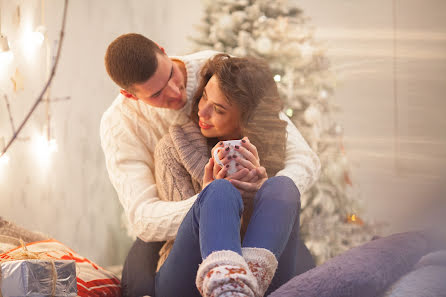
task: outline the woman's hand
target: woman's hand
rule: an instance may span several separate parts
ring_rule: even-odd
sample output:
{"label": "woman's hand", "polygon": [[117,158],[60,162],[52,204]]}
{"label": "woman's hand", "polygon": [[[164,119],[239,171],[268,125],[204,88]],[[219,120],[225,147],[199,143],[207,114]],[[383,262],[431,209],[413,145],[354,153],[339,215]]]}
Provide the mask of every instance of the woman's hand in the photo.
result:
{"label": "woman's hand", "polygon": [[227,172],[227,168],[225,167],[222,168],[221,166],[215,163],[213,158],[210,158],[208,162],[205,167],[203,178],[203,189],[213,181],[217,179],[221,179],[225,178]]}
{"label": "woman's hand", "polygon": [[260,166],[255,169],[251,170],[245,177],[253,176],[252,180],[247,181],[237,180],[237,179],[228,178],[231,183],[239,190],[244,200],[245,199],[250,199],[254,198],[257,192],[268,178],[265,167]]}
{"label": "woman's hand", "polygon": [[249,140],[248,137],[244,137],[243,139],[242,137],[242,146],[237,149],[238,152],[241,153],[244,158],[242,158],[238,160],[240,164],[246,168],[251,169],[252,169],[256,168],[260,166],[260,161],[257,149]]}
{"label": "woman's hand", "polygon": [[[242,138],[242,146],[237,148],[236,148],[243,157],[238,159],[237,161],[240,165],[240,170],[230,176],[226,177],[227,169],[226,165],[231,161],[227,157],[227,150],[220,150],[218,156],[223,164],[223,168],[215,162],[213,158],[210,158],[208,163],[206,166],[203,181],[203,188],[204,188],[215,179],[220,179],[224,178],[230,181],[240,192],[244,200],[253,198],[262,185],[268,178],[265,168],[261,166],[257,150],[255,146],[251,143],[247,137]],[[224,144],[220,141],[212,150],[212,154],[213,156],[213,151]]]}
{"label": "woman's hand", "polygon": [[[242,138],[242,146],[238,150],[243,156],[245,158],[240,158],[238,161],[245,169],[239,171],[232,175],[227,178],[240,192],[243,198],[250,199],[254,197],[259,189],[268,178],[265,167],[260,166],[260,162],[257,150],[255,146],[251,143],[247,137]],[[250,171],[246,171],[247,168]]]}

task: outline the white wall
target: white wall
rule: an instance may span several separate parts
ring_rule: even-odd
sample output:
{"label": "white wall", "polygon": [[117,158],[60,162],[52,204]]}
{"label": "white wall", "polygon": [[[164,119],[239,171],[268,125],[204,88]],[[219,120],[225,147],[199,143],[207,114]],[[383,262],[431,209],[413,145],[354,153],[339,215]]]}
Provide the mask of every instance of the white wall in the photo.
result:
{"label": "white wall", "polygon": [[[445,194],[444,182],[446,126],[442,113],[446,110],[445,87],[446,19],[442,16],[446,3],[441,0],[418,1],[414,0],[397,0],[397,27],[400,37],[397,47],[397,84],[394,88],[393,25],[392,0],[326,1],[302,0],[297,2],[311,19],[317,30],[316,37],[326,41],[334,68],[338,71],[339,83],[334,99],[344,111],[337,116],[344,127],[347,153],[352,162],[354,182],[366,202],[371,216],[392,220],[393,230],[402,230],[430,216],[424,214],[421,208],[440,203],[439,194]],[[103,64],[103,58],[107,45],[121,33],[139,32],[159,42],[173,55],[190,51],[192,45],[186,37],[195,33],[193,25],[199,23],[201,14],[201,0],[186,1],[100,0],[72,0],[69,5],[67,25],[62,55],[51,92],[52,97],[70,96],[70,101],[52,104],[53,131],[60,147],[46,166],[40,165],[30,150],[34,148],[31,142],[17,142],[11,147],[9,164],[0,168],[0,215],[26,227],[48,233],[84,255],[104,265],[122,263],[130,242],[120,225],[121,207],[107,176],[98,134],[100,117],[117,93],[117,89],[107,76]],[[42,87],[45,76],[44,49],[34,50],[34,58],[23,58],[18,40],[26,23],[36,26],[40,21],[40,0],[1,0],[2,32],[8,36],[16,56],[12,64],[0,64],[0,136],[10,137],[10,128],[2,93],[8,94],[16,123],[23,117]],[[45,22],[48,28],[48,37],[52,44],[58,37],[63,0],[45,0]],[[28,137],[39,131],[45,122],[45,107],[40,106],[21,136]],[[14,93],[10,79],[17,67],[24,76],[24,90]],[[14,26],[14,12],[18,4],[21,8],[21,23]]]}

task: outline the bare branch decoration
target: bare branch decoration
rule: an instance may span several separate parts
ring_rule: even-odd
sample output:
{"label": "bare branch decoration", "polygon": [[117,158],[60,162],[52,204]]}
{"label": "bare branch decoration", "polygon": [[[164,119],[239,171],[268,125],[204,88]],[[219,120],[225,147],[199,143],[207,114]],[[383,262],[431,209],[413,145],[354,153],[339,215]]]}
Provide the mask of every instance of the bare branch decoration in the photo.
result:
{"label": "bare branch decoration", "polygon": [[11,111],[9,102],[8,97],[5,93],[4,96],[4,97],[6,105],[8,112],[10,122],[12,130],[12,134],[14,135],[15,131],[15,127]]}
{"label": "bare branch decoration", "polygon": [[0,154],[0,157],[4,155],[12,144],[17,138],[19,134],[35,110],[39,104],[42,100],[44,95],[51,84],[54,77],[59,60],[64,36],[66,20],[67,10],[68,4],[68,0],[65,0],[63,16],[62,21],[62,25],[60,33],[59,43],[56,57],[52,68],[51,73],[43,89],[30,110],[11,138]]}

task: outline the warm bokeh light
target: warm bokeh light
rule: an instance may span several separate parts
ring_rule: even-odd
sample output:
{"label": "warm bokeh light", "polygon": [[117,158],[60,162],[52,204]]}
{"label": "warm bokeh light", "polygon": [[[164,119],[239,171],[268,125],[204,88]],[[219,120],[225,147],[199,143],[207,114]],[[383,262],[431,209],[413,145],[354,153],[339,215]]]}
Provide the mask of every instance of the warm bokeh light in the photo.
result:
{"label": "warm bokeh light", "polygon": [[328,92],[325,90],[321,90],[319,93],[319,97],[323,99],[329,98],[328,97]]}
{"label": "warm bokeh light", "polygon": [[302,57],[306,59],[308,59],[312,57],[314,50],[314,49],[307,41],[300,46],[301,52]]}
{"label": "warm bokeh light", "polygon": [[37,159],[41,162],[44,163],[48,163],[52,154],[58,151],[58,145],[55,139],[52,139],[48,140],[45,136],[41,135],[38,135],[34,137],[33,142],[32,149],[35,154]]}
{"label": "warm bokeh light", "polygon": [[8,65],[13,61],[14,55],[12,51],[10,50],[5,52],[0,52],[0,65]]}
{"label": "warm bokeh light", "polygon": [[26,45],[31,46],[41,46],[45,38],[44,34],[43,34],[42,30],[37,30],[33,32],[27,32],[25,35]]}
{"label": "warm bokeh light", "polygon": [[34,31],[30,28],[29,28],[24,31],[22,43],[23,43],[23,49],[25,54],[28,58],[33,57],[34,54],[37,49],[41,47],[45,39],[45,28],[41,26],[40,26],[35,30]]}
{"label": "warm bokeh light", "polygon": [[0,166],[2,165],[6,165],[8,164],[10,159],[8,155],[6,154],[4,154],[0,156]]}

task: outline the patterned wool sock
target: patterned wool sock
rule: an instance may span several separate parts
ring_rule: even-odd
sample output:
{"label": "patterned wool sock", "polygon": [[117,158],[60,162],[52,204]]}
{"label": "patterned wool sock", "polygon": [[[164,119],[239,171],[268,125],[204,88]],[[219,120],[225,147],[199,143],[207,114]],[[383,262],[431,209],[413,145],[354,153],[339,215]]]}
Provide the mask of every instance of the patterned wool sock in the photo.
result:
{"label": "patterned wool sock", "polygon": [[203,261],[198,270],[196,280],[196,285],[202,296],[207,297],[255,297],[254,291],[258,291],[257,280],[250,271],[248,266],[243,257],[235,252],[227,250],[222,251],[217,251],[212,253]]}
{"label": "patterned wool sock", "polygon": [[256,297],[263,297],[271,282],[273,278],[278,265],[278,262],[274,254],[270,251],[266,249],[262,248],[242,248],[243,259],[244,258],[248,265],[250,270],[255,277],[258,285],[258,290],[254,292]]}

